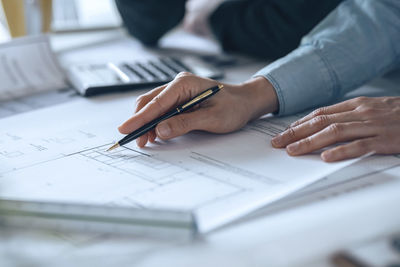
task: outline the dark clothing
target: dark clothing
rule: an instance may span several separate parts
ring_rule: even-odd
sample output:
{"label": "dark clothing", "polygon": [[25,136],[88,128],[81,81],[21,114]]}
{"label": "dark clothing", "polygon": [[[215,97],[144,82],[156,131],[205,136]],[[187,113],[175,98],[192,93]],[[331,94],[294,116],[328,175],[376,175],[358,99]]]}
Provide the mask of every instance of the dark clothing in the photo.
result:
{"label": "dark clothing", "polygon": [[[209,17],[209,22],[213,32],[225,51],[243,53],[265,59],[274,59],[282,57],[297,47],[302,37],[306,34],[316,25],[343,0],[233,0],[222,3]],[[117,5],[126,26],[131,34],[147,45],[156,45],[160,37],[166,32],[181,22],[184,15],[186,0],[116,0]]]}

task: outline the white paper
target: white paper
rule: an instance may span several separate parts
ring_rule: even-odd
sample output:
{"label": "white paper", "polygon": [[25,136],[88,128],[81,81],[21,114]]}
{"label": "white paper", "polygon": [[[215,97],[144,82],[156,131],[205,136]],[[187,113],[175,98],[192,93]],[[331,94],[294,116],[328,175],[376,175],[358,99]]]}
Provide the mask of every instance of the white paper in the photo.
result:
{"label": "white paper", "polygon": [[278,201],[273,204],[259,210],[246,218],[247,221],[252,219],[288,209],[291,209],[313,203],[312,204],[334,198],[338,198],[344,195],[396,181],[399,175],[394,176],[395,170],[400,170],[400,156],[389,156],[375,155],[363,160],[361,160],[352,165],[335,172],[325,177],[317,182],[302,189]]}
{"label": "white paper", "polygon": [[52,89],[60,89],[66,86],[63,73],[59,67],[56,59],[51,50],[47,36],[37,36],[33,37],[26,37],[15,39],[6,43],[0,44],[0,101],[2,101],[24,96]]}
{"label": "white paper", "polygon": [[295,118],[271,119],[259,120],[247,126],[241,131],[225,135],[216,135],[197,132],[166,142],[160,143],[141,149],[137,148],[134,143],[110,153],[105,152],[106,148],[122,136],[116,133],[117,126],[131,115],[133,99],[128,98],[110,101],[106,97],[95,100],[82,99],[78,101],[0,120],[0,198],[43,201],[72,202],[111,205],[118,205],[142,208],[161,208],[188,211],[195,215],[200,232],[206,232],[287,195],[353,162],[324,163],[317,154],[298,157],[289,157],[284,150],[273,149],[270,144],[271,136],[285,128]]}
{"label": "white paper", "polygon": [[86,30],[100,29],[104,28],[117,27],[121,26],[122,22],[118,11],[113,0],[77,0],[73,1],[67,0],[57,0],[53,5],[53,14],[52,29],[57,31]]}

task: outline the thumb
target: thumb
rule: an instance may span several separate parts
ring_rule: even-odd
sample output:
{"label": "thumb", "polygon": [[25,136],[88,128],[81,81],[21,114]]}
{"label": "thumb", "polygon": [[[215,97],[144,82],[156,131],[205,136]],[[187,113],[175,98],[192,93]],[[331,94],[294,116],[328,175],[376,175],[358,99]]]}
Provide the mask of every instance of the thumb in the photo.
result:
{"label": "thumb", "polygon": [[213,125],[210,121],[210,117],[208,115],[208,110],[206,107],[205,109],[201,109],[188,113],[184,113],[176,116],[164,121],[157,125],[155,130],[157,135],[160,139],[167,140],[179,136],[183,135],[191,131],[196,130],[207,130]]}

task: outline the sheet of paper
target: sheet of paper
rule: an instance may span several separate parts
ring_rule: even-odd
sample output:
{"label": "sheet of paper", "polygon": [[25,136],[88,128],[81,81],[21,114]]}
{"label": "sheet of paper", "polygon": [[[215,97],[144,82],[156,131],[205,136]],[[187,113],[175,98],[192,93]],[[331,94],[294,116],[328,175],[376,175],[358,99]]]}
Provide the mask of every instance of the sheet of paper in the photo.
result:
{"label": "sheet of paper", "polygon": [[[5,260],[2,266],[15,266],[16,263],[21,265],[34,259],[38,266],[52,265],[49,261],[59,266],[63,262],[70,264],[71,260],[78,262],[83,262],[87,265],[88,255],[92,255],[92,261],[94,265],[99,266],[99,256],[114,254],[113,260],[121,266],[122,261],[126,262],[125,266],[131,266],[133,261],[140,267],[142,261],[150,258],[159,257],[161,262],[166,259],[159,256],[160,251],[174,251],[174,245],[169,242],[160,247],[160,240],[147,240],[127,238],[122,239],[114,236],[87,235],[85,232],[78,235],[70,233],[49,231],[43,232],[28,232],[17,229],[11,229],[2,227],[0,231],[0,257]],[[292,208],[304,205],[311,202],[320,201],[334,198],[338,199],[351,193],[367,189],[372,186],[393,182],[393,177],[400,175],[400,158],[388,156],[374,156],[345,168],[300,191],[285,199],[269,206],[275,207],[274,211],[282,211],[282,208]],[[230,243],[222,241],[216,244],[208,239],[206,241],[209,251],[214,253],[220,249],[226,252],[223,256],[217,253],[220,259],[225,259],[231,250],[227,249]],[[241,248],[242,254],[238,253],[233,261],[242,257],[247,259],[246,264],[239,265],[248,266],[252,262],[249,257],[245,257],[248,247],[248,243]],[[271,209],[267,208],[257,213],[258,219],[265,218],[271,218]],[[284,229],[288,227],[289,221],[285,220],[279,227]],[[254,216],[246,216],[250,223],[256,221]],[[179,244],[175,250],[180,254],[183,245]],[[41,254],[37,255],[37,245],[41,246]],[[264,231],[261,229],[252,227],[252,231]],[[193,265],[197,257],[192,256]],[[231,231],[236,228],[231,227],[226,231]],[[319,213],[317,207],[314,213]],[[59,260],[61,254],[64,260]],[[276,229],[270,228],[271,233]],[[224,230],[217,232],[223,234]],[[101,260],[104,265],[111,265],[105,263]],[[200,262],[198,266],[204,266]],[[269,256],[273,255],[270,250]]]}
{"label": "sheet of paper", "polygon": [[63,31],[86,30],[100,29],[121,26],[122,22],[118,11],[113,0],[77,0],[73,1],[67,0],[58,0],[53,5],[53,12],[52,31]]}
{"label": "sheet of paper", "polygon": [[[291,209],[309,204],[315,203],[342,196],[351,193],[363,190],[383,184],[395,182],[400,178],[400,155],[394,156],[388,156],[376,155],[357,162],[352,165],[342,169],[327,176],[317,182],[302,189],[278,201],[273,204],[259,210],[244,219],[249,221],[272,214],[276,212],[280,212],[284,210]],[[397,172],[399,175],[392,175]]]}
{"label": "sheet of paper", "polygon": [[68,89],[64,89],[53,91],[48,91],[28,96],[10,100],[6,101],[0,103],[0,118],[3,118],[26,112],[29,112],[34,110],[67,102],[72,101],[80,97],[74,89],[70,88]]}
{"label": "sheet of paper", "polygon": [[310,155],[299,157],[289,157],[284,150],[273,149],[270,145],[271,136],[283,130],[295,118],[269,118],[257,121],[235,133],[224,135],[216,135],[198,132],[140,149],[133,143],[110,153],[104,151],[114,141],[122,137],[116,133],[117,126],[132,113],[134,99],[128,97],[112,100],[108,96],[94,100],[85,99],[0,120],[0,197],[14,199],[90,203],[109,205],[118,205],[142,208],[162,208],[189,211],[195,214],[200,232],[206,232],[298,190],[353,162],[349,161],[330,164],[322,162],[318,155]]}
{"label": "sheet of paper", "polygon": [[50,47],[47,36],[36,36],[34,37],[25,37],[12,40],[12,41],[0,44],[0,101],[3,101],[52,89],[60,89],[66,86],[63,73],[59,67],[56,59]]}

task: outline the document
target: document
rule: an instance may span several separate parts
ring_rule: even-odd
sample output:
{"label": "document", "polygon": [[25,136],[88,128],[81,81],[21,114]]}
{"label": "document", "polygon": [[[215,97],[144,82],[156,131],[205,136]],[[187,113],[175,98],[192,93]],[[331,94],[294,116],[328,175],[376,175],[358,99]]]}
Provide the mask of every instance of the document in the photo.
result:
{"label": "document", "polygon": [[55,105],[75,100],[79,96],[75,90],[71,88],[68,89],[53,90],[27,96],[9,100],[8,101],[0,102],[0,118],[3,118],[26,112],[29,112],[37,109]]}
{"label": "document", "polygon": [[37,36],[33,37],[28,37],[18,38],[8,42],[0,44],[0,102],[53,89],[53,90],[67,87],[66,86],[64,75],[59,66],[55,56],[52,51],[47,36]]}
{"label": "document", "polygon": [[87,204],[108,207],[122,207],[140,210],[167,210],[189,213],[192,217],[197,231],[201,233],[207,232],[243,216],[248,213],[284,197],[354,162],[354,160],[332,163],[324,163],[317,154],[289,158],[285,150],[271,148],[270,141],[273,135],[284,130],[296,117],[260,119],[250,124],[243,129],[234,133],[223,135],[195,132],[167,142],[160,142],[141,149],[137,147],[134,142],[111,152],[106,152],[106,148],[122,137],[117,132],[118,125],[132,114],[134,99],[126,96],[124,98],[111,100],[107,97],[92,99],[82,99],[69,103],[7,118],[0,120],[0,201],[3,205],[8,200]]}
{"label": "document", "polygon": [[245,220],[253,219],[256,217],[262,217],[275,212],[298,207],[313,203],[313,204],[334,198],[338,198],[346,194],[352,193],[385,184],[394,183],[399,179],[400,169],[400,155],[387,156],[379,155],[374,155],[333,173],[325,177],[317,182],[298,191],[264,208],[258,210],[250,216],[246,216]]}

